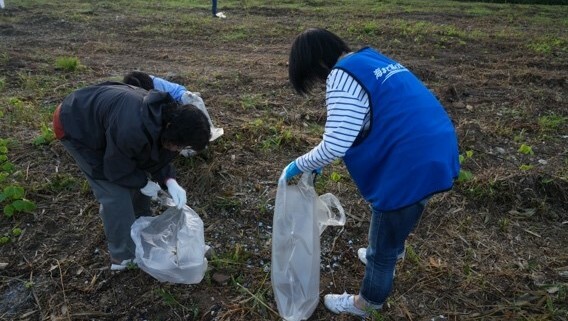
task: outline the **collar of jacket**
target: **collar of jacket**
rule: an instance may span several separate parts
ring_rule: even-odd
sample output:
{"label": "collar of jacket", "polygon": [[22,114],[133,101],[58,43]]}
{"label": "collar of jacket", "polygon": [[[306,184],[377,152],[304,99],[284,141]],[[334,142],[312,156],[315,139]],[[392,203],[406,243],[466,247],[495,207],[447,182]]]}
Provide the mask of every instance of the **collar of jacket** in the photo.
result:
{"label": "collar of jacket", "polygon": [[141,113],[144,125],[149,134],[152,139],[153,148],[152,148],[150,157],[154,160],[159,160],[159,150],[162,125],[162,111],[163,105],[174,101],[172,97],[167,93],[154,90],[150,90],[146,96],[144,97]]}

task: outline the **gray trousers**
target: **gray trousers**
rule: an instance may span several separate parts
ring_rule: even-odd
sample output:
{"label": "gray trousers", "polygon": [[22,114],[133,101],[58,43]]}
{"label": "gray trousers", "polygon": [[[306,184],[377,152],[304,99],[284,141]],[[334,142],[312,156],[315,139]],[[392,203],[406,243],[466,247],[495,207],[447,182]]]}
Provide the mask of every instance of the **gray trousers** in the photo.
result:
{"label": "gray trousers", "polygon": [[94,179],[92,176],[92,170],[86,161],[70,143],[64,139],[60,141],[75,161],[85,175],[90,186],[96,198],[100,204],[99,214],[102,220],[106,237],[111,260],[115,263],[119,263],[125,260],[135,258],[135,246],[130,236],[131,226],[137,217],[150,215],[150,198],[142,194],[139,189],[134,189],[126,188],[105,180]]}

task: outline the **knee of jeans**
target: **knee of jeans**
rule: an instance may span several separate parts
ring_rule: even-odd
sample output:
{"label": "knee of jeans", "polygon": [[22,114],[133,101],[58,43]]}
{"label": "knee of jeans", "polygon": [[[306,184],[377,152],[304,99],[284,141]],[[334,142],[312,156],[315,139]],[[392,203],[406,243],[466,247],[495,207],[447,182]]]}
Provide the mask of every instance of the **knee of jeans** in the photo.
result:
{"label": "knee of jeans", "polygon": [[397,260],[399,255],[394,253],[389,254],[383,253],[367,253],[366,257],[367,259],[368,264],[370,263],[369,262],[378,268],[383,267],[387,267],[389,268],[396,265]]}

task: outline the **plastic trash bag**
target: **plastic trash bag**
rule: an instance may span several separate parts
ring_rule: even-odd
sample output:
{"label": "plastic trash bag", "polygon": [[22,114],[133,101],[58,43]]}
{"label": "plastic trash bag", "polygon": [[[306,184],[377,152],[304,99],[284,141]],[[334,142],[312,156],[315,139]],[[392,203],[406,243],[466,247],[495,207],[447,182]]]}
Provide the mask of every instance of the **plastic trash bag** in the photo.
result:
{"label": "plastic trash bag", "polygon": [[167,199],[169,208],[160,215],[155,217],[145,216],[138,218],[131,227],[131,236],[136,246],[134,262],[144,271],[161,282],[167,282],[187,284],[197,284],[203,279],[207,266],[207,260],[204,253],[210,248],[204,243],[204,227],[202,221],[196,212],[186,205],[181,210],[174,207],[171,199]]}
{"label": "plastic trash bag", "polygon": [[274,295],[280,316],[286,321],[295,321],[308,319],[316,308],[319,302],[320,268],[320,235],[328,225],[345,225],[345,215],[344,210],[339,201],[334,195],[328,193],[318,197],[313,184],[314,174],[304,173],[297,185],[288,185],[285,179],[285,171],[279,179],[275,205],[275,210],[273,222],[271,278]]}
{"label": "plastic trash bag", "polygon": [[[181,100],[182,104],[191,104],[195,106],[203,112],[207,118],[209,122],[211,134],[210,142],[215,140],[224,134],[223,128],[219,128],[214,126],[211,119],[203,100],[198,92],[187,91],[183,93]],[[179,152],[183,157],[191,157],[197,154],[197,152],[190,148],[185,148]]]}
{"label": "plastic trash bag", "polygon": [[193,92],[187,91],[182,95],[181,102],[184,104],[191,104],[195,106],[201,110],[206,116],[209,122],[211,129],[211,136],[210,141],[213,141],[224,134],[223,128],[219,128],[214,126],[211,119],[210,115],[208,113],[207,109],[203,100],[201,97],[199,92]]}

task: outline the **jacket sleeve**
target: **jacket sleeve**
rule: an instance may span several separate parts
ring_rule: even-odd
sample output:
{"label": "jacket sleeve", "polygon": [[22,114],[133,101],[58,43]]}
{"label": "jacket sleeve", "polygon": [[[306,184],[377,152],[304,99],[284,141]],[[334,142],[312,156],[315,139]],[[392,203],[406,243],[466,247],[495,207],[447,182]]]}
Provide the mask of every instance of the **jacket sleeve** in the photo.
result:
{"label": "jacket sleeve", "polygon": [[170,178],[176,178],[176,173],[175,168],[169,161],[167,164],[158,170],[152,173],[151,174],[152,179],[160,184],[163,189],[166,189],[166,184],[165,186],[166,181]]}

